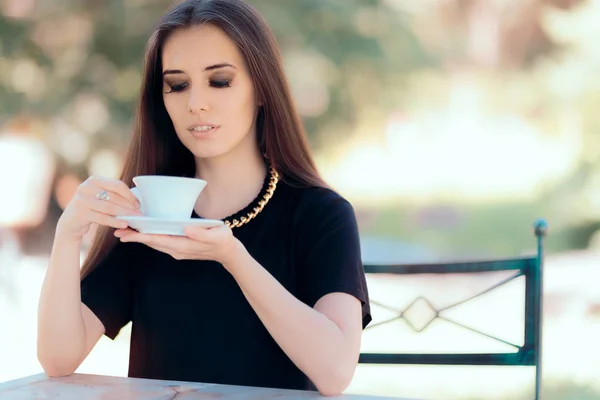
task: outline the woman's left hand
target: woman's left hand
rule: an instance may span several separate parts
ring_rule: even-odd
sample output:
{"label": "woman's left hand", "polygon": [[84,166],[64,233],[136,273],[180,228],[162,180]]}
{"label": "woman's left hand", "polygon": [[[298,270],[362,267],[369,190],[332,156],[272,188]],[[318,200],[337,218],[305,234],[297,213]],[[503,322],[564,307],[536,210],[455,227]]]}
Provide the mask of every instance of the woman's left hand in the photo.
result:
{"label": "woman's left hand", "polygon": [[131,229],[119,229],[113,234],[123,242],[135,242],[142,243],[152,248],[167,254],[178,260],[214,260],[224,265],[229,264],[231,259],[236,256],[237,252],[241,246],[241,242],[233,236],[230,228],[225,225],[213,228],[191,227],[185,229],[186,236],[153,235],[140,233]]}

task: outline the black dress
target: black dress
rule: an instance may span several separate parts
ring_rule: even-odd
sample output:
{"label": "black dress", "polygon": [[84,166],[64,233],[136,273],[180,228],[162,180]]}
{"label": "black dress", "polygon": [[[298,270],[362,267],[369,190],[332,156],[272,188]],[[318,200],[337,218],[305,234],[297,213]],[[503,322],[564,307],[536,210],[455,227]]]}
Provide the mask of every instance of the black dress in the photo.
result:
{"label": "black dress", "polygon": [[[82,281],[81,292],[82,300],[102,322],[109,338],[114,339],[124,325],[132,321],[129,373],[130,377],[294,389],[314,389],[309,380],[293,363],[272,338],[249,304],[232,276],[218,262],[186,260],[182,261],[138,243],[119,243],[106,258]],[[267,270],[293,295],[311,307],[325,294],[344,291],[362,301],[363,329],[371,320],[367,289],[360,251],[358,231],[353,207],[343,198],[331,190],[323,188],[297,188],[280,181],[271,199],[257,216],[246,225],[233,229],[233,233],[244,245],[253,258]],[[260,196],[237,215],[244,215],[258,204]],[[268,176],[262,190],[268,186]]]}

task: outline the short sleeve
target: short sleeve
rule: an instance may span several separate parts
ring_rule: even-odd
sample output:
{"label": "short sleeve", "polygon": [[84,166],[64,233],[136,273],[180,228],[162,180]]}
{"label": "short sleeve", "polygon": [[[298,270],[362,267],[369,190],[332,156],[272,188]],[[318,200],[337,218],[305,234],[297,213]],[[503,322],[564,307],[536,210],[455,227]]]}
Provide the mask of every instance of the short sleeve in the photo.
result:
{"label": "short sleeve", "polygon": [[360,300],[362,305],[362,324],[364,329],[371,320],[371,316],[367,286],[361,255],[359,233],[354,209],[348,201],[331,191],[327,191],[327,195],[311,203],[310,210],[306,210],[306,218],[304,222],[306,230],[302,229],[304,238],[302,261],[299,272],[299,293],[301,299],[312,308],[319,299],[330,293],[339,292],[350,294]]}
{"label": "short sleeve", "polygon": [[119,242],[99,264],[95,266],[92,270],[81,282],[81,300],[99,319],[105,327],[105,335],[114,340],[121,330],[132,318],[133,299],[132,276],[132,265],[130,261],[131,244],[124,244]]}

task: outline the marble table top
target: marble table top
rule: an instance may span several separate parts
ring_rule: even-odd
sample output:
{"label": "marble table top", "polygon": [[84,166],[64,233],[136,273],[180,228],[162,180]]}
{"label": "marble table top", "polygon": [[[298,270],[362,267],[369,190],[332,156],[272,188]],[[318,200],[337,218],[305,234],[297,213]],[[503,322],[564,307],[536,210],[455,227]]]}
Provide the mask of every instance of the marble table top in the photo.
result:
{"label": "marble table top", "polygon": [[[247,387],[237,386],[183,382],[141,379],[80,374],[59,378],[48,378],[44,373],[15,380],[0,383],[0,400],[33,400],[50,399],[73,400],[134,400],[198,400],[229,399],[242,400],[299,399],[312,399],[325,398],[314,392]],[[342,395],[334,399],[353,400],[377,400],[392,399],[383,397],[354,395]]]}

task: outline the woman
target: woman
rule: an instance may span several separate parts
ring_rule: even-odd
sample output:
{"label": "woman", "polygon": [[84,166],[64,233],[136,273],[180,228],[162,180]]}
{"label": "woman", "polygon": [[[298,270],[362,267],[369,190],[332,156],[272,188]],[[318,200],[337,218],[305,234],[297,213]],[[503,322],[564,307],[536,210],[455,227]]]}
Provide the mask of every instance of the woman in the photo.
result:
{"label": "woman", "polygon": [[[114,340],[123,326],[132,321],[129,376],[134,377],[297,389],[317,389],[324,395],[338,395],[349,385],[357,363],[362,329],[371,321],[355,216],[350,203],[328,188],[319,176],[308,150],[305,136],[293,104],[273,34],[256,11],[241,0],[187,0],[163,16],[149,42],[145,62],[141,96],[132,140],[120,181],[92,177],[82,184],[59,220],[50,262],[42,290],[39,310],[38,357],[48,376],[59,376],[73,373],[103,334]],[[145,235],[132,230],[114,216],[139,214],[137,201],[129,190],[134,176],[145,174],[197,177],[209,182],[197,201],[192,216],[224,220],[226,224],[217,228],[188,228],[185,237]],[[93,222],[102,226],[83,266],[80,279],[79,257],[81,240]]]}

